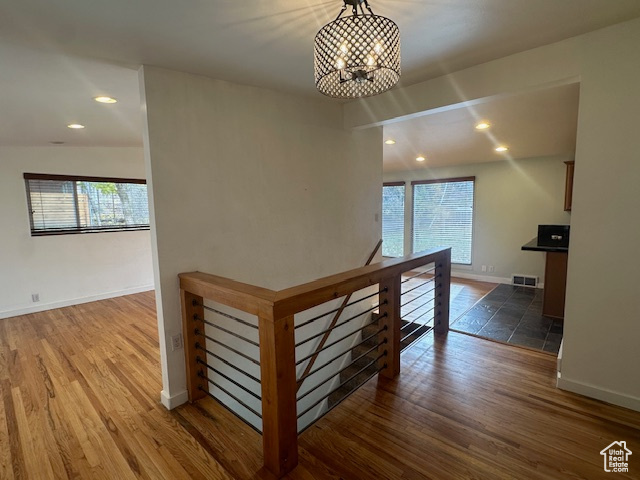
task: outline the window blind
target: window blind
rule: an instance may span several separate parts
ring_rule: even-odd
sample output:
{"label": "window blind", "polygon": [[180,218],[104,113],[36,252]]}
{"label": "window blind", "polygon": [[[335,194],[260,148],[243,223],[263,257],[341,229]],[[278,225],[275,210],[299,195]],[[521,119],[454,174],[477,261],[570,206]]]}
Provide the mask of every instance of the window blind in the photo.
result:
{"label": "window blind", "polygon": [[472,256],[473,215],[474,201],[474,187],[475,177],[412,182],[413,188],[413,253],[437,247],[452,247],[452,263],[463,264],[471,264]]}
{"label": "window blind", "polygon": [[383,241],[382,248],[382,255],[388,257],[399,257],[404,255],[404,209],[405,187],[404,183],[393,184],[384,184],[383,189],[382,214],[382,237]]}
{"label": "window blind", "polygon": [[32,236],[41,235],[127,230],[149,229],[149,214],[146,182],[144,180],[95,177],[79,177],[56,175],[33,174],[25,173],[24,177],[26,185]]}

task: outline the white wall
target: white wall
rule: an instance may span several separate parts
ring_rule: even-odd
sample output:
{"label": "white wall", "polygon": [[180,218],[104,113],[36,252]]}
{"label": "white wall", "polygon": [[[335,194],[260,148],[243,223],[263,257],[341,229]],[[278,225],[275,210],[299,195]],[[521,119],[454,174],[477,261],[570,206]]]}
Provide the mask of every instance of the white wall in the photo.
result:
{"label": "white wall", "polygon": [[[0,318],[38,311],[151,289],[153,282],[149,231],[119,232],[31,237],[23,172],[40,173],[140,178],[145,178],[142,148],[0,147],[0,217],[2,224],[0,231]],[[31,293],[40,293],[40,302],[32,303]]]}
{"label": "white wall", "polygon": [[640,121],[640,96],[637,91],[640,80],[640,18],[571,39],[507,57],[376,97],[370,102],[354,102],[345,106],[345,124],[351,127],[364,127],[415,114],[423,110],[447,108],[453,104],[482,101],[485,97],[574,82],[577,77],[581,83],[574,191],[572,211],[562,369],[558,385],[569,390],[640,410],[640,337],[637,274],[640,263],[640,224],[637,220],[640,201],[640,135],[636,132]]}
{"label": "white wall", "polygon": [[640,308],[638,278],[640,259],[640,138],[638,131],[640,119],[640,19],[587,35],[581,45],[581,95],[579,111],[571,246],[569,256],[565,336],[563,350],[561,387],[640,410]]}
{"label": "white wall", "polygon": [[[452,271],[459,276],[511,283],[511,274],[522,274],[538,276],[544,282],[544,253],[538,252],[522,251],[521,246],[537,236],[537,224],[570,224],[570,214],[564,212],[565,162],[574,158],[547,157],[512,161],[514,160],[434,168],[422,168],[418,170],[386,173],[383,181],[405,181],[405,253],[411,253],[412,181],[419,180],[475,176],[475,192],[472,266],[453,265]],[[482,272],[482,265],[495,267],[495,273]]]}
{"label": "white wall", "polygon": [[163,402],[170,408],[186,400],[186,383],[183,351],[167,348],[170,337],[181,332],[178,273],[198,270],[277,290],[362,265],[379,239],[380,225],[375,216],[381,212],[382,152],[381,128],[351,133],[342,129],[342,105],[331,101],[315,101],[192,75],[144,66],[141,72],[142,97],[146,103],[146,159],[152,188],[154,253],[163,372]]}

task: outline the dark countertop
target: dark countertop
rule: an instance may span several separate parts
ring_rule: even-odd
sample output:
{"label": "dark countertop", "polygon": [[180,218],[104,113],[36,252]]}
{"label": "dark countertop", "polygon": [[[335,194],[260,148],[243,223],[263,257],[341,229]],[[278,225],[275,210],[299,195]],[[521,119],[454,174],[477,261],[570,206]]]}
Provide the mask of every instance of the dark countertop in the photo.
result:
{"label": "dark countertop", "polygon": [[521,247],[522,250],[531,251],[551,252],[564,253],[568,253],[568,247],[541,246],[538,245],[538,237],[536,237],[529,242]]}

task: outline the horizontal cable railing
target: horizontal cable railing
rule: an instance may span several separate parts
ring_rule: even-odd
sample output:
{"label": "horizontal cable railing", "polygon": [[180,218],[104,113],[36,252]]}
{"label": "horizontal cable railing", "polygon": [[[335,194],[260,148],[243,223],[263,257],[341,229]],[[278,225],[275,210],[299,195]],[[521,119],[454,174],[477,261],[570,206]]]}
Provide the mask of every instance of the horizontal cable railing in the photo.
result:
{"label": "horizontal cable railing", "polygon": [[400,372],[400,352],[403,346],[433,330],[438,334],[447,332],[449,319],[450,248],[442,248],[384,261],[280,291],[275,291],[200,272],[180,274],[186,368],[189,400],[193,402],[205,397],[215,398],[263,435],[264,464],[267,469],[279,478],[294,468],[298,461],[297,436],[373,377],[394,379]]}
{"label": "horizontal cable railing", "polygon": [[191,328],[184,336],[190,335],[194,341],[195,367],[198,381],[198,394],[212,397],[230,410],[246,423],[260,433],[262,429],[262,409],[258,334],[257,316],[252,321],[238,317],[244,312],[233,309],[227,312],[210,304],[204,299],[200,300],[192,300],[192,307],[199,311],[191,315]]}

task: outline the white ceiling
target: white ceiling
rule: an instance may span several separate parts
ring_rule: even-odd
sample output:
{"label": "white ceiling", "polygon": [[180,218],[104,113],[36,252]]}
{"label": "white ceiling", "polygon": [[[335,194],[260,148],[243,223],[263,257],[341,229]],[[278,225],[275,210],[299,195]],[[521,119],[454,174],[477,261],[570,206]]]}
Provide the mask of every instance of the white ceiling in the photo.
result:
{"label": "white ceiling", "polygon": [[[492,99],[480,104],[428,115],[384,126],[384,138],[397,141],[394,145],[384,145],[384,171],[409,170],[459,164],[466,164],[549,156],[571,155],[575,153],[579,91],[579,83],[559,87]],[[481,121],[486,121],[491,125],[490,129],[479,131],[474,128]],[[506,145],[510,149],[505,153],[497,153],[494,149],[499,145]],[[419,154],[427,159],[421,163],[415,160]]]}
{"label": "white ceiling", "polygon": [[[274,0],[270,1],[204,0],[163,1],[159,0],[0,0],[0,145],[45,145],[52,141],[66,141],[70,145],[141,145],[140,119],[136,68],[142,63],[205,75],[236,82],[321,97],[313,87],[312,39],[319,27],[335,18],[342,4],[341,0]],[[370,0],[373,11],[396,20],[401,30],[403,83],[409,84],[640,16],[640,0]],[[93,105],[91,99],[97,92],[116,96],[121,101],[114,105]],[[62,125],[72,121],[87,124],[82,132],[68,132]]]}

